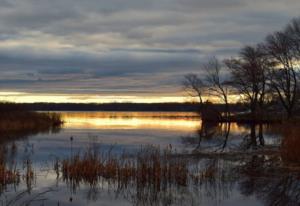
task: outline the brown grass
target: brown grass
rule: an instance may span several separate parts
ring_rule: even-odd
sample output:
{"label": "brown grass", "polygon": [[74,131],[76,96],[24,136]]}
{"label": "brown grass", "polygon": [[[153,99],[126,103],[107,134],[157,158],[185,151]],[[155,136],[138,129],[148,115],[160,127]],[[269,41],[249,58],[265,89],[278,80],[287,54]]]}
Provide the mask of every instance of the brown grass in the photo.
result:
{"label": "brown grass", "polygon": [[127,186],[131,181],[138,187],[142,187],[153,186],[159,190],[164,186],[170,184],[181,186],[186,186],[188,179],[188,171],[186,162],[179,158],[170,156],[171,151],[166,149],[162,153],[160,149],[148,146],[149,147],[144,147],[135,155],[131,156],[124,154],[118,157],[109,153],[105,155],[98,155],[96,151],[89,150],[81,156],[78,154],[73,157],[62,162],[62,168],[63,178],[68,181],[78,184],[81,182],[86,182],[92,185],[94,185],[102,178],[113,181],[120,186]]}
{"label": "brown grass", "polygon": [[16,168],[15,166],[11,167],[15,169],[8,169],[8,166],[7,166],[5,154],[7,153],[7,151],[5,147],[1,147],[0,150],[0,192],[1,192],[5,189],[7,185],[12,184],[18,184],[20,181],[20,176],[19,172]]}
{"label": "brown grass", "polygon": [[284,124],[281,129],[282,131],[283,137],[281,150],[281,154],[283,161],[289,164],[298,165],[300,166],[300,130],[299,123],[290,123],[288,124]]}
{"label": "brown grass", "polygon": [[26,138],[27,136],[36,134],[41,133],[50,132],[48,131],[54,132],[59,131],[63,122],[59,114],[53,113],[42,113],[26,111],[5,111],[1,112],[0,119],[0,143],[2,144],[7,141],[11,141],[22,138]]}
{"label": "brown grass", "polygon": [[56,127],[60,126],[63,122],[61,119],[60,115],[55,113],[43,113],[24,111],[9,111],[7,112],[1,112],[0,121],[0,131],[8,131],[8,130],[12,131],[28,129],[45,128]]}

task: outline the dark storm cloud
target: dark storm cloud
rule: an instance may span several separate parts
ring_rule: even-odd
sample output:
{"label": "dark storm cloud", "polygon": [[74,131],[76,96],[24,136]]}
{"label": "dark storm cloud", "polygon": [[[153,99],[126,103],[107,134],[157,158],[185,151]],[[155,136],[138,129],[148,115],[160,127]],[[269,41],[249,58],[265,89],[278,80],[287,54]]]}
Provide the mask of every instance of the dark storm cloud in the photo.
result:
{"label": "dark storm cloud", "polygon": [[126,91],[130,92],[158,90],[168,91],[180,84],[181,78],[185,73],[199,70],[201,64],[207,56],[215,55],[226,57],[234,55],[242,45],[255,43],[261,41],[267,33],[281,28],[293,17],[299,15],[300,4],[299,0],[252,0],[158,0],[90,0],[86,1],[78,0],[0,0],[0,88],[5,89],[14,89],[37,92],[50,90],[62,92],[91,92],[100,90],[105,91]]}

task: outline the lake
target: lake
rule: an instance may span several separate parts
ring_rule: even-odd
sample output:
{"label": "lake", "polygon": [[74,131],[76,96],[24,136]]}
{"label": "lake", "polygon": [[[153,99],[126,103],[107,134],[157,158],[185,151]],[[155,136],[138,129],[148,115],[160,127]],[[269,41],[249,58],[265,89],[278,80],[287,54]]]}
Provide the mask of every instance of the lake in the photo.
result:
{"label": "lake", "polygon": [[[245,150],[251,151],[264,147],[279,147],[281,140],[280,134],[271,125],[245,125],[233,123],[229,125],[225,124],[205,124],[201,122],[201,118],[195,113],[179,112],[60,112],[65,122],[61,129],[33,135],[26,135],[12,141],[3,143],[7,148],[7,157],[21,172],[20,182],[16,184],[8,184],[5,188],[1,188],[1,205],[109,205],[229,205],[299,205],[299,177],[292,174],[283,175],[282,171],[275,170],[270,173],[267,165],[274,164],[279,160],[267,155],[258,154],[241,158],[223,158],[222,153]],[[152,145],[161,149],[171,148],[179,154],[190,155],[199,152],[207,153],[215,152],[221,155],[216,158],[212,157],[192,157],[190,168],[213,168],[214,174],[200,184],[195,184],[191,182],[185,187],[171,186],[164,190],[148,190],[141,196],[139,189],[133,184],[121,188],[109,180],[101,179],[97,184],[92,186],[83,182],[76,185],[71,185],[53,169],[55,161],[70,157],[73,154],[81,154],[91,147],[96,147],[104,153],[109,152],[120,156],[125,152],[133,154],[139,151],[142,145]],[[34,172],[32,178],[28,178],[23,170],[30,164]],[[251,138],[253,130],[257,131],[255,138]]]}

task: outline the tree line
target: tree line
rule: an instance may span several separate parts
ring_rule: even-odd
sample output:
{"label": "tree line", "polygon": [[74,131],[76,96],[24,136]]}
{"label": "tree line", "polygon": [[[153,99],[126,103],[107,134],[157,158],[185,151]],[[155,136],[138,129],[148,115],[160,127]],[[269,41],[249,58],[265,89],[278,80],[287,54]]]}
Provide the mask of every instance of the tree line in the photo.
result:
{"label": "tree line", "polygon": [[246,105],[249,110],[251,120],[257,120],[269,109],[270,105],[277,103],[276,113],[289,119],[293,118],[296,110],[300,90],[299,83],[300,44],[300,16],[290,21],[282,30],[274,32],[266,37],[263,42],[253,45],[247,45],[240,49],[239,53],[234,57],[220,60],[216,57],[209,58],[207,62],[202,65],[202,70],[205,74],[189,74],[184,77],[183,86],[185,91],[191,96],[197,98],[202,109],[205,104],[204,97],[213,98],[217,98],[219,102],[226,105],[225,117],[230,114],[229,101],[236,97]]}

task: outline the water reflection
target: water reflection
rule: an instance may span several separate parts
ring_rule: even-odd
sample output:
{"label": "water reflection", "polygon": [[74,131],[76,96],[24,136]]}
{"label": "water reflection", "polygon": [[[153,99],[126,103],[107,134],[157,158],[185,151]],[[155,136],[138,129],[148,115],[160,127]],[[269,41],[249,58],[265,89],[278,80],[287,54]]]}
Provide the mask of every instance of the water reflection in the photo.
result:
{"label": "water reflection", "polygon": [[279,165],[281,159],[277,156],[259,156],[256,155],[238,160],[226,160],[217,158],[188,160],[192,174],[189,177],[189,184],[186,186],[177,186],[172,184],[168,184],[164,187],[159,189],[154,185],[149,185],[146,187],[139,187],[139,185],[132,182],[128,182],[124,185],[120,186],[117,181],[112,181],[101,179],[98,185],[90,185],[87,198],[90,200],[101,202],[98,198],[101,192],[109,194],[114,193],[116,198],[124,199],[132,205],[224,205],[231,199],[231,205],[239,205],[243,204],[256,205],[265,205],[269,206],[278,205],[299,205],[300,201],[300,186],[299,173],[295,173],[282,169]]}
{"label": "water reflection", "polygon": [[61,128],[61,126],[52,126],[50,127],[38,127],[31,129],[13,130],[1,130],[0,133],[0,143],[5,144],[3,143],[9,142],[16,141],[14,140],[24,139],[28,137],[40,134],[55,134],[60,132]]}
{"label": "water reflection", "polygon": [[276,125],[250,124],[225,123],[221,123],[205,122],[201,121],[200,126],[193,135],[189,136],[185,136],[181,138],[182,142],[185,146],[193,146],[195,152],[199,151],[203,151],[206,149],[216,152],[221,152],[233,150],[241,150],[258,149],[259,147],[270,146],[275,146],[279,145],[280,141],[280,133],[273,133],[273,127],[276,127]]}
{"label": "water reflection", "polygon": [[239,186],[241,191],[245,196],[249,196],[254,195],[263,201],[265,205],[271,206],[276,205],[280,206],[289,205],[300,205],[300,186],[299,171],[294,172],[280,167],[281,163],[281,160],[279,156],[257,156],[255,155],[246,162],[241,166],[238,170],[243,178],[239,182]]}
{"label": "water reflection", "polygon": [[[20,181],[16,184],[8,184],[1,188],[0,205],[133,205],[271,205],[299,205],[300,187],[299,172],[292,172],[282,167],[281,156],[275,155],[256,154],[247,156],[226,156],[225,154],[235,151],[255,150],[267,146],[280,145],[280,137],[272,125],[245,125],[233,123],[229,124],[215,124],[203,122],[193,113],[154,113],[150,112],[142,113],[88,112],[65,112],[61,114],[66,122],[62,130],[28,131],[7,135],[13,141],[5,141],[5,160],[7,169],[12,170],[16,169],[20,171]],[[129,181],[125,184],[117,184],[118,180],[103,178],[98,178],[95,184],[91,184],[81,181],[74,185],[62,178],[61,165],[62,160],[85,149],[91,142],[100,145],[108,152],[112,144],[118,144],[113,148],[118,154],[126,150],[133,153],[142,145],[159,145],[162,149],[170,145],[180,153],[183,151],[184,160],[188,166],[190,174],[186,185],[180,185],[168,184],[160,188],[154,185],[149,185],[142,187],[133,181]],[[215,156],[196,156],[199,152],[213,152],[222,154]],[[75,137],[71,144],[70,140],[71,136]]]}
{"label": "water reflection", "polygon": [[300,189],[300,185],[299,174],[283,170],[277,165],[280,160],[272,158],[269,156],[254,156],[241,161],[217,159],[205,159],[189,161],[190,165],[190,170],[195,172],[190,178],[190,184],[186,186],[181,186],[167,185],[159,190],[153,185],[141,187],[131,182],[119,186],[118,181],[108,180],[104,178],[99,179],[97,184],[87,185],[84,183],[69,187],[65,187],[60,178],[56,179],[59,183],[55,186],[42,188],[42,189],[23,192],[17,192],[16,196],[8,198],[10,204],[1,204],[5,205],[97,205],[101,204],[110,205],[162,205],[166,206],[171,205],[254,205],[264,205],[268,206],[279,205],[299,205],[300,201],[299,193]]}
{"label": "water reflection", "polygon": [[162,112],[158,113],[154,112],[63,112],[62,116],[66,122],[65,127],[68,129],[77,128],[104,129],[141,129],[145,128],[150,129],[180,130],[189,131],[198,128],[199,124],[199,117],[195,113],[187,112],[172,112]]}

